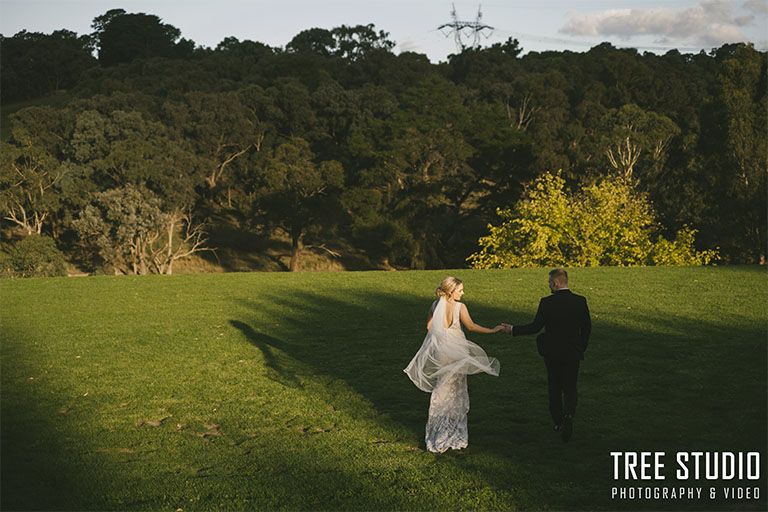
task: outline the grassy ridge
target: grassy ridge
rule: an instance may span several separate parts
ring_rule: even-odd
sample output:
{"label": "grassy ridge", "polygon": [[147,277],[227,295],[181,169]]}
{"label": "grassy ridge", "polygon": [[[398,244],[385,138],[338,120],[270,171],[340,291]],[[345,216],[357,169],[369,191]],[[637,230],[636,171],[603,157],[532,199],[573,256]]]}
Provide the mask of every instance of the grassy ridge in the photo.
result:
{"label": "grassy ridge", "polygon": [[[537,355],[533,337],[512,339],[501,334],[469,336],[502,362],[501,376],[471,376],[470,448],[437,456],[423,451],[423,431],[429,396],[416,389],[401,372],[423,339],[426,316],[433,291],[446,272],[275,274],[234,274],[0,281],[3,310],[1,344],[2,383],[2,509],[169,509],[198,510],[277,509],[415,510],[590,509],[703,510],[766,508],[766,273],[761,268],[689,268],[573,269],[572,288],[588,297],[595,329],[580,377],[580,403],[573,442],[564,446],[549,430],[543,363]],[[611,451],[761,450],[763,466],[760,501],[611,501]],[[466,301],[474,320],[484,325],[529,322],[546,287],[544,270],[484,271],[455,271],[465,281]],[[688,483],[708,488],[711,482]]]}

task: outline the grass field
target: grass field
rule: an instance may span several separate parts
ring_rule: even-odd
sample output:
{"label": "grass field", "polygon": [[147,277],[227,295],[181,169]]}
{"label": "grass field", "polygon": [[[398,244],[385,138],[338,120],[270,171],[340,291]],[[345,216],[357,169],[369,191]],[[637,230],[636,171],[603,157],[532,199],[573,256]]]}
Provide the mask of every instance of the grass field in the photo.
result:
{"label": "grass field", "polygon": [[[438,455],[424,451],[423,437],[429,396],[413,386],[402,371],[423,340],[426,316],[436,286],[448,272],[270,273],[6,280],[1,282],[1,509],[172,510],[766,510],[766,353],[768,273],[757,267],[572,269],[571,288],[589,298],[594,332],[580,375],[580,399],[573,441],[564,445],[552,431],[547,411],[545,370],[532,337],[511,338],[502,334],[469,336],[502,362],[501,376],[470,376],[469,449]],[[669,468],[677,451],[761,451],[760,481],[614,482],[611,451],[665,451]],[[480,271],[451,271],[465,282],[467,305],[476,323],[529,322],[546,287],[546,270]],[[611,488],[616,486],[703,487],[702,500],[611,500]],[[709,487],[759,487],[760,500],[710,500],[706,494]]]}

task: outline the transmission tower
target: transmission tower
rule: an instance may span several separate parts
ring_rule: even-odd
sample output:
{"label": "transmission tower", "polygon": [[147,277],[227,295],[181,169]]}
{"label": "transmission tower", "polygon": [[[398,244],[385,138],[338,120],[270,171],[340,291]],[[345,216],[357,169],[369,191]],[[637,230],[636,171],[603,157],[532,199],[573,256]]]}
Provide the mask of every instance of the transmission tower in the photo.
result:
{"label": "transmission tower", "polygon": [[[482,16],[481,7],[479,5],[476,20],[472,22],[459,20],[455,8],[455,4],[452,4],[452,22],[444,24],[437,28],[448,38],[453,32],[458,52],[461,52],[468,48],[477,49],[480,45],[480,36],[488,37],[492,34],[484,34],[483,31],[487,30],[491,31],[495,28],[481,23]],[[472,40],[471,44],[464,44],[464,37]]]}

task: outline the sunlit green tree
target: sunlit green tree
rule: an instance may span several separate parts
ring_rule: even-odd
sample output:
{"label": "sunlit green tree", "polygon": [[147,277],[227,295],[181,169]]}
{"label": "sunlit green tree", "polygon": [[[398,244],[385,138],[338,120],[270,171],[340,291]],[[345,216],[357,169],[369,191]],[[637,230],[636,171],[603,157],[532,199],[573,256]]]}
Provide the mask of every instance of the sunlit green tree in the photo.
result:
{"label": "sunlit green tree", "polygon": [[658,234],[661,226],[656,222],[652,206],[643,194],[637,192],[623,178],[609,178],[573,193],[566,190],[564,181],[560,176],[547,173],[536,181],[513,209],[499,210],[500,225],[489,225],[490,234],[480,239],[480,251],[470,256],[469,260],[475,268],[501,268],[551,266],[648,265],[697,265],[710,263],[717,256],[714,251],[697,252],[693,246],[695,231],[686,228],[677,233],[672,241],[665,239]]}

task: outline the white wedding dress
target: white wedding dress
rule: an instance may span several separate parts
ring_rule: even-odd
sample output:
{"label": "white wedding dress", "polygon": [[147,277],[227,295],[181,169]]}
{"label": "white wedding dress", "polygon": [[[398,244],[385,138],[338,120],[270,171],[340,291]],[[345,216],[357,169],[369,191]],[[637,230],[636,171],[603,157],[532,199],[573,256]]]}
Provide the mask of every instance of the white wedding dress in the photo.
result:
{"label": "white wedding dress", "polygon": [[430,328],[421,347],[404,371],[419,389],[431,393],[428,421],[426,427],[426,446],[428,451],[441,453],[449,449],[462,449],[468,445],[467,415],[469,408],[466,375],[484,372],[498,377],[500,365],[497,359],[488,357],[481,347],[466,338],[460,324],[459,314],[461,303],[455,302],[452,322],[447,327],[446,308],[448,303],[442,296],[435,307]]}

